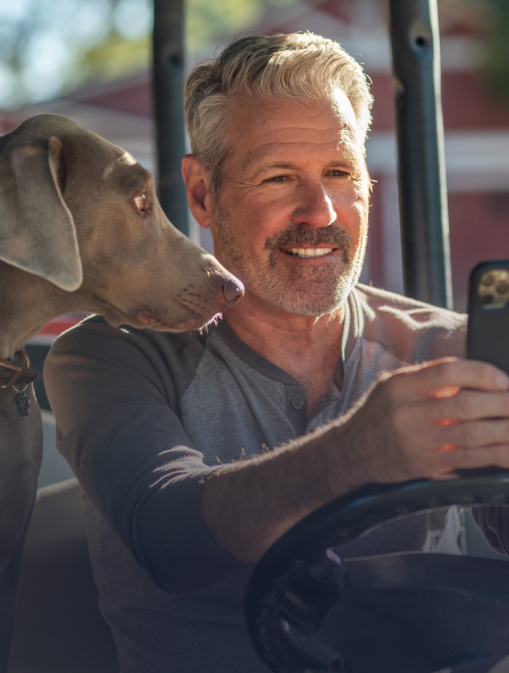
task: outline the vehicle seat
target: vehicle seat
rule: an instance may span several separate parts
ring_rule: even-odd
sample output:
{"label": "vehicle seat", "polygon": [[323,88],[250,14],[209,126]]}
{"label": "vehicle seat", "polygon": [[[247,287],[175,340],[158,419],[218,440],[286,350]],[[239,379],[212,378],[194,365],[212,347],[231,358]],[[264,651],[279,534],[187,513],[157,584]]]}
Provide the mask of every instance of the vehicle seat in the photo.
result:
{"label": "vehicle seat", "polygon": [[110,630],[99,611],[97,590],[94,583],[87,545],[83,514],[84,506],[81,489],[76,479],[69,480],[39,489],[27,537],[23,561],[14,636],[8,673],[117,673],[118,665],[114,641]]}

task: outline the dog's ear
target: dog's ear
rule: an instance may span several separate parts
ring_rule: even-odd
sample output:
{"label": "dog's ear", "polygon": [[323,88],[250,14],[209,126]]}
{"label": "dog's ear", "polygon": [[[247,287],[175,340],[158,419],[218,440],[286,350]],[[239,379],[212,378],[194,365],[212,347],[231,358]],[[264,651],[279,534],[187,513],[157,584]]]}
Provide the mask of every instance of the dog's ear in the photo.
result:
{"label": "dog's ear", "polygon": [[74,221],[70,211],[63,200],[58,177],[62,159],[62,143],[57,137],[51,137],[46,147],[27,143],[20,143],[8,149],[0,159],[0,260],[43,278],[65,290],[72,291],[78,289],[83,280],[83,273]]}

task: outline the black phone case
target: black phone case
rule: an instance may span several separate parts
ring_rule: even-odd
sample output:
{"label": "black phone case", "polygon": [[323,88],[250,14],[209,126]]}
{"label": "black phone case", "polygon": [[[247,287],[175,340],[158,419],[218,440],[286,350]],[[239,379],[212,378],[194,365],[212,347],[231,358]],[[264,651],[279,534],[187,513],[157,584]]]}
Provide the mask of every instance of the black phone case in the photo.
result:
{"label": "black phone case", "polygon": [[467,339],[467,357],[492,363],[509,374],[509,304],[499,307],[486,306],[479,295],[478,289],[481,278],[486,272],[502,269],[509,271],[509,260],[496,260],[481,263],[473,269],[470,276]]}

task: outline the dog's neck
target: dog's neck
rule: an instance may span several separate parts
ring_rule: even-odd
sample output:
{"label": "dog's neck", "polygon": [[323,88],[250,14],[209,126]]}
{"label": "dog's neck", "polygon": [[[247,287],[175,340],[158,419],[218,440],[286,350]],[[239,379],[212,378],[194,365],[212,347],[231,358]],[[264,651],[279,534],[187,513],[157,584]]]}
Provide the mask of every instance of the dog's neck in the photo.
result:
{"label": "dog's neck", "polygon": [[26,342],[38,332],[50,321],[60,315],[81,310],[79,296],[75,293],[67,293],[39,277],[29,274],[14,267],[0,262],[0,285],[2,289],[0,300],[0,359],[12,358],[16,352],[20,350]]}

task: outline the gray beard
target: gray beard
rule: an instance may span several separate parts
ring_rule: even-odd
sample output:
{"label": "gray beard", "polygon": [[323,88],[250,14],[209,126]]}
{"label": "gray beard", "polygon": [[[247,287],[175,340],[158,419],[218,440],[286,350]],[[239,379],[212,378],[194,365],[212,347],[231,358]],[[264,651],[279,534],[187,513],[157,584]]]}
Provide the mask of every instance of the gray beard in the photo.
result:
{"label": "gray beard", "polygon": [[[305,224],[293,226],[270,237],[265,243],[264,248],[267,252],[266,264],[261,266],[260,261],[247,258],[236,248],[229,219],[218,201],[213,219],[217,238],[220,246],[221,260],[225,267],[242,280],[247,289],[272,305],[289,313],[305,317],[317,317],[337,311],[359,279],[361,273],[365,250],[363,245],[351,259],[352,240],[347,231],[333,225],[317,229]],[[319,267],[302,268],[297,265],[283,269],[277,266],[281,248],[298,248],[304,246],[339,247],[343,252],[342,266],[338,268],[337,258]]]}

